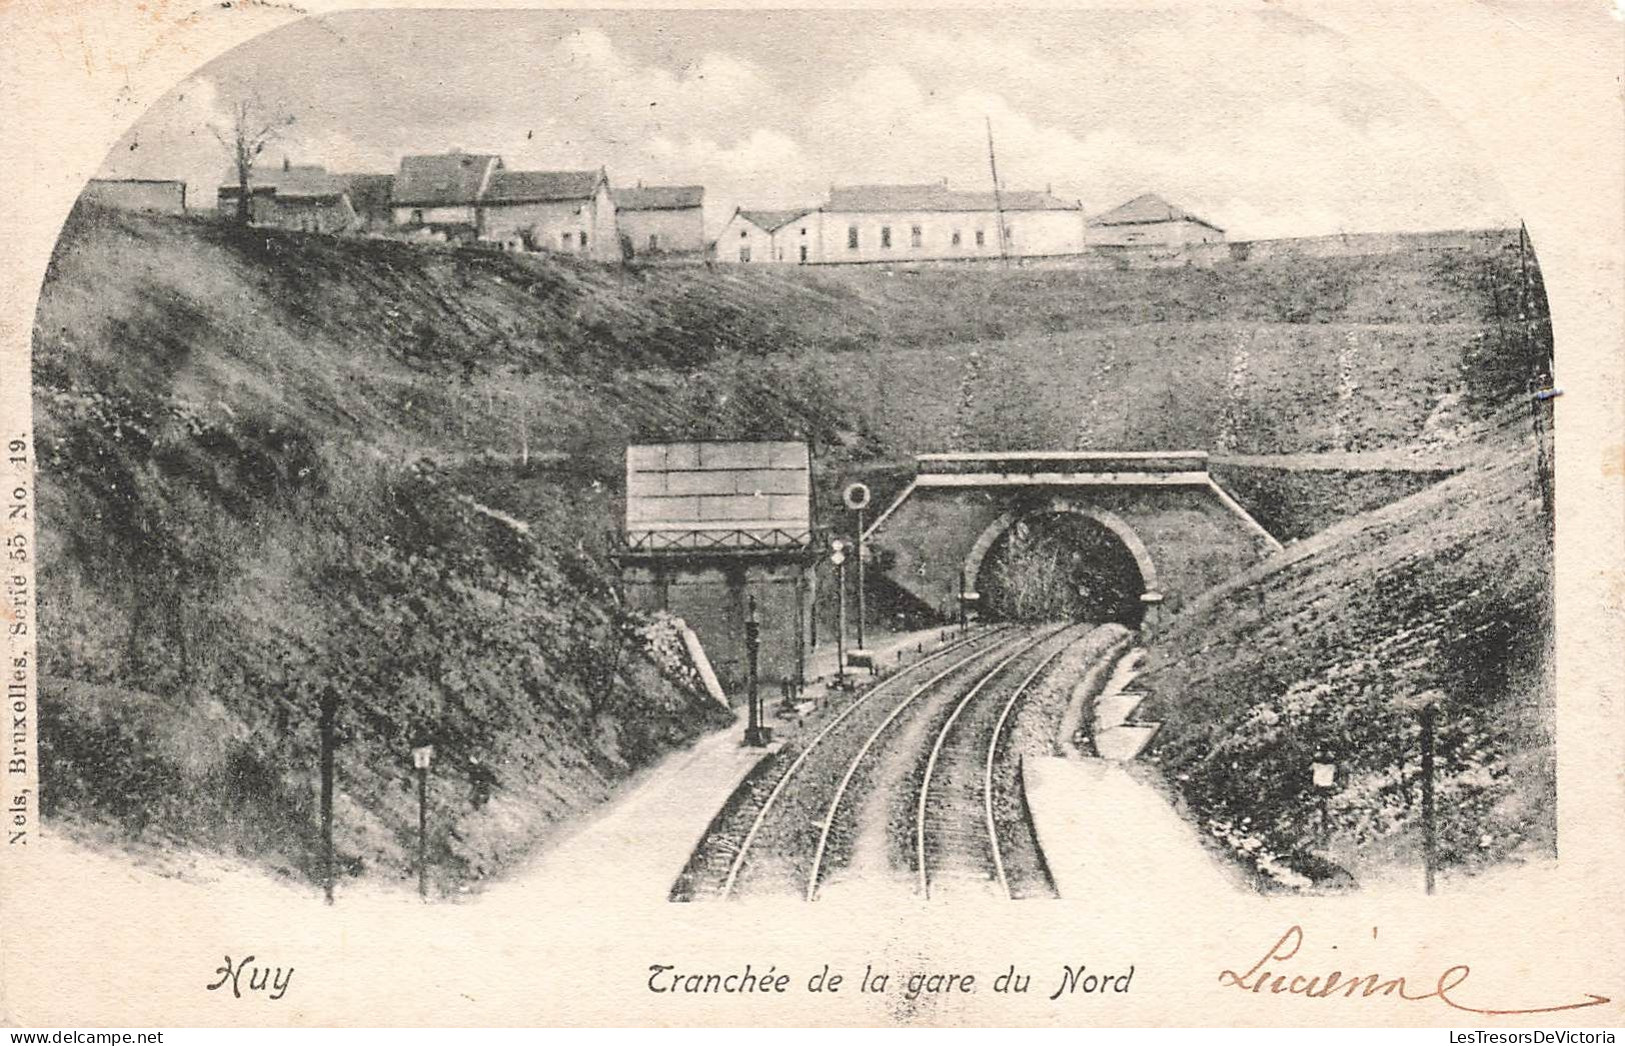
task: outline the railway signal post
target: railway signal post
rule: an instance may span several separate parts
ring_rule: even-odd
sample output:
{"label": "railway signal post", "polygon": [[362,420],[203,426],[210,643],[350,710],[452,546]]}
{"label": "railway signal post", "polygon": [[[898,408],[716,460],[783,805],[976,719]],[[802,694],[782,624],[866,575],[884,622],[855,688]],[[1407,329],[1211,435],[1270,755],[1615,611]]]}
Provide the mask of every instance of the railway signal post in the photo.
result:
{"label": "railway signal post", "polygon": [[870,502],[871,494],[866,484],[855,482],[848,485],[843,493],[843,502],[855,515],[855,542],[857,569],[857,612],[856,635],[858,650],[866,650],[864,630],[866,618],[865,562],[865,539],[864,534],[865,510]]}
{"label": "railway signal post", "polygon": [[831,542],[831,562],[835,567],[837,575],[838,600],[837,645],[837,688],[845,690],[846,686],[845,664],[846,606],[846,576],[845,572],[846,550],[845,543],[837,539]]}

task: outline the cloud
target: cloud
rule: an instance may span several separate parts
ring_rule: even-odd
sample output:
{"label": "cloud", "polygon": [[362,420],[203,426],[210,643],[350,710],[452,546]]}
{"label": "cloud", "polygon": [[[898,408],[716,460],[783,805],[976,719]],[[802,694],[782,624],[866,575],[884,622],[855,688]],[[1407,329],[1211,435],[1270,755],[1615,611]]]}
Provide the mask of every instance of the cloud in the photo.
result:
{"label": "cloud", "polygon": [[337,14],[303,21],[247,44],[176,88],[109,155],[104,173],[140,177],[185,177],[209,196],[228,159],[207,128],[231,101],[255,92],[284,102],[298,120],[272,154],[343,170],[394,170],[402,154],[457,148],[501,154],[511,168],[608,168],[613,182],[703,182],[711,211],[816,202],[832,182],[948,180],[955,187],[988,187],[986,121],[992,122],[1001,178],[1010,188],[1051,188],[1097,212],[1152,190],[1245,236],[1484,224],[1506,220],[1502,194],[1444,111],[1396,72],[1358,59],[1339,37],[1295,16],[1274,14],[1035,11],[992,18],[965,12],[423,12]]}
{"label": "cloud", "polygon": [[1083,183],[1090,155],[1084,143],[1066,129],[1036,121],[999,94],[982,88],[942,92],[926,85],[899,65],[873,67],[822,101],[813,111],[824,172],[830,181],[878,181],[923,182],[946,178],[952,186],[979,189],[991,187],[986,136],[990,123],[995,140],[1001,181],[1006,187],[1027,189]]}

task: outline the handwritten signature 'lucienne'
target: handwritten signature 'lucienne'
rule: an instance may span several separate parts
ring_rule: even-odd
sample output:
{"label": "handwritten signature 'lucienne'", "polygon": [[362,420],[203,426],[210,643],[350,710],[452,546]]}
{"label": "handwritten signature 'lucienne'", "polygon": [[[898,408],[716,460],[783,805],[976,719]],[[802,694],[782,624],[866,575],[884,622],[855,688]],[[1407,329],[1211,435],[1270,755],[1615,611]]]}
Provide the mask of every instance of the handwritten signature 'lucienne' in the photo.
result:
{"label": "handwritten signature 'lucienne'", "polygon": [[1288,964],[1296,957],[1304,942],[1303,930],[1294,924],[1244,973],[1225,968],[1219,975],[1219,984],[1254,994],[1290,994],[1319,999],[1339,995],[1347,999],[1363,999],[1378,996],[1397,998],[1409,1002],[1436,1000],[1453,1009],[1483,1015],[1545,1014],[1585,1008],[1609,1003],[1609,998],[1585,992],[1586,1000],[1555,1005],[1515,1008],[1479,1007],[1462,1002],[1457,993],[1470,976],[1471,968],[1465,964],[1452,965],[1441,972],[1428,991],[1414,992],[1404,976],[1386,977],[1379,972],[1357,975],[1334,970],[1327,973],[1304,974],[1291,967],[1270,967],[1271,963]]}

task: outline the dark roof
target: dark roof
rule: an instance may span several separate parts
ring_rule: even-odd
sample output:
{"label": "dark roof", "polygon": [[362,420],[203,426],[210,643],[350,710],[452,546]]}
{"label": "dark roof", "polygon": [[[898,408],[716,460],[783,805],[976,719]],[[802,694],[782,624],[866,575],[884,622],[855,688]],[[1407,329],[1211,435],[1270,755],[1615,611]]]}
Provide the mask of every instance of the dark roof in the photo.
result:
{"label": "dark roof", "polygon": [[654,186],[616,189],[613,194],[617,209],[632,211],[688,209],[702,207],[705,187],[696,185],[683,186]]}
{"label": "dark roof", "polygon": [[352,174],[337,175],[346,183],[353,207],[359,213],[376,213],[388,210],[391,201],[394,176],[390,174]]}
{"label": "dark roof", "polygon": [[[292,198],[335,198],[345,194],[348,186],[341,177],[329,173],[321,165],[263,165],[250,170],[250,191],[274,191],[277,196]],[[234,167],[226,171],[219,189],[234,195],[239,191],[239,175]]]}
{"label": "dark roof", "polygon": [[592,197],[605,177],[603,170],[579,171],[515,171],[501,170],[496,173],[483,202],[493,203],[546,202],[584,199]]}
{"label": "dark roof", "polygon": [[1079,210],[1081,205],[1057,197],[1048,192],[1019,190],[1001,192],[997,199],[992,191],[968,191],[950,190],[940,183],[921,185],[868,185],[832,187],[829,200],[822,209],[833,212],[950,212],[993,211],[1000,206],[1006,211],[1059,210]]}
{"label": "dark roof", "polygon": [[1175,205],[1152,193],[1146,193],[1091,219],[1090,224],[1099,226],[1114,225],[1146,224],[1181,221],[1191,221],[1222,232],[1219,227]]}
{"label": "dark roof", "polygon": [[185,184],[184,180],[170,179],[132,178],[90,178],[87,183],[93,185],[159,185],[172,186]]}
{"label": "dark roof", "polygon": [[346,194],[347,186],[344,180],[320,167],[293,167],[286,170],[275,172],[276,195],[280,198],[310,198],[314,199],[333,198]]}
{"label": "dark roof", "polygon": [[395,205],[464,205],[476,202],[487,181],[490,172],[501,167],[501,160],[498,156],[469,154],[453,153],[403,157],[393,188],[392,201]]}
{"label": "dark roof", "polygon": [[812,212],[815,208],[802,208],[793,210],[748,210],[740,209],[736,212],[741,217],[762,229],[770,233]]}

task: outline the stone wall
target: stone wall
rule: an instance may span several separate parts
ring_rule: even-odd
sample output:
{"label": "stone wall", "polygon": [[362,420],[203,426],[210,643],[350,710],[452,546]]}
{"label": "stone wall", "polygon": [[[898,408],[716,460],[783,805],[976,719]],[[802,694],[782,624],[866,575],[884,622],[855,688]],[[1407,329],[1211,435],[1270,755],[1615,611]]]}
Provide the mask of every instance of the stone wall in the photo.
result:
{"label": "stone wall", "polygon": [[948,617],[956,612],[960,571],[985,532],[1005,518],[1067,509],[1096,517],[1112,530],[1126,529],[1131,547],[1136,538],[1155,578],[1150,580],[1163,597],[1164,612],[1175,612],[1183,601],[1257,562],[1268,551],[1264,543],[1205,486],[1144,488],[1116,487],[1015,490],[973,490],[917,489],[871,538],[876,550],[895,558],[889,574],[894,581]]}

